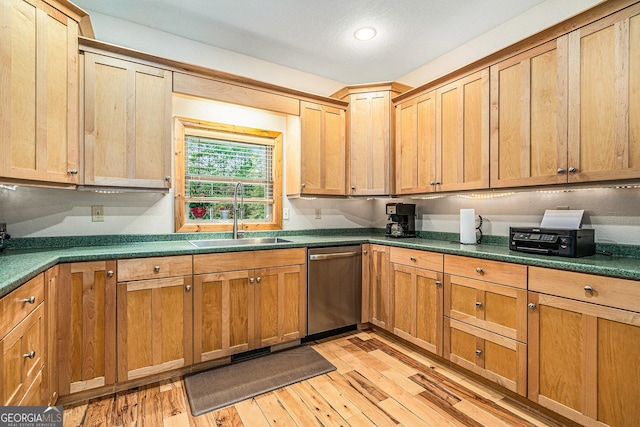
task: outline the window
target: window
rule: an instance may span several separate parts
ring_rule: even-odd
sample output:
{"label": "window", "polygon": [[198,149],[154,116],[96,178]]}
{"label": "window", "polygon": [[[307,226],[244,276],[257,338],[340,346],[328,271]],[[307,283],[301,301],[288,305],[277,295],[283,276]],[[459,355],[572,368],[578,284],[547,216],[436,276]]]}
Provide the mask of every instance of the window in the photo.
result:
{"label": "window", "polygon": [[[234,214],[234,192],[238,182],[243,183],[238,188],[239,224],[244,224],[244,230],[280,229],[282,224],[281,211],[281,151],[282,133],[271,131],[177,118],[176,123],[176,192],[176,231],[231,231]],[[240,203],[244,193],[244,204]]]}

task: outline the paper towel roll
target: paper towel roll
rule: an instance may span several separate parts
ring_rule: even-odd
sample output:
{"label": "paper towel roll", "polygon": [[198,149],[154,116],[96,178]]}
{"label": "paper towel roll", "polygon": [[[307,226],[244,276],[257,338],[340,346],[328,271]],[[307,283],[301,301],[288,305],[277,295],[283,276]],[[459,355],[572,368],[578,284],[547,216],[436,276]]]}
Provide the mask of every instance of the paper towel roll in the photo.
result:
{"label": "paper towel roll", "polygon": [[461,243],[466,244],[476,244],[475,213],[475,209],[460,209],[460,239]]}

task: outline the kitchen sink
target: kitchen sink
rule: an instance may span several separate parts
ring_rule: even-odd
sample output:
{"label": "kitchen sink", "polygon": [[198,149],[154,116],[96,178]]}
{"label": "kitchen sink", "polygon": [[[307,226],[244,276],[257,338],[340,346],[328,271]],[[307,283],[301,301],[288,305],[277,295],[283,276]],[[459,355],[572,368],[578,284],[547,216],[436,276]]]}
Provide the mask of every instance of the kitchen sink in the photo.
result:
{"label": "kitchen sink", "polygon": [[189,242],[193,245],[199,248],[219,247],[223,247],[245,245],[279,244],[282,243],[289,243],[292,241],[276,237],[265,237],[261,238],[252,238],[230,239],[197,240],[190,240]]}

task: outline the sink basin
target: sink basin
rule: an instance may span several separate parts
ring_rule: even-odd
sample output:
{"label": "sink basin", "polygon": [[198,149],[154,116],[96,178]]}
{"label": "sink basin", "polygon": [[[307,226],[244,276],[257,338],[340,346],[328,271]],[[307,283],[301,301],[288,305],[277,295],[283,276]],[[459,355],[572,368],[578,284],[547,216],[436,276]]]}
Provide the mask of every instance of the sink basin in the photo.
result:
{"label": "sink basin", "polygon": [[189,242],[193,245],[199,248],[219,247],[223,247],[245,245],[277,244],[282,243],[290,243],[291,241],[277,237],[265,237],[261,238],[252,238],[230,239],[199,240],[190,240]]}

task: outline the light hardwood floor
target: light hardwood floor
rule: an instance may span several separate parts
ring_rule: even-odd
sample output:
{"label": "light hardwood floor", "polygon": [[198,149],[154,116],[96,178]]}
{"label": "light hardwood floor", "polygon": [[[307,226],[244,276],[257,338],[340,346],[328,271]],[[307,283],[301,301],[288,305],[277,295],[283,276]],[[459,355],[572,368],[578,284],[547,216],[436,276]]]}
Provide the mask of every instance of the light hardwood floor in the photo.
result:
{"label": "light hardwood floor", "polygon": [[527,409],[500,394],[481,385],[378,333],[369,331],[345,335],[313,344],[315,349],[337,367],[336,371],[243,401],[235,405],[197,417],[192,416],[181,379],[163,382],[116,394],[71,407],[64,407],[64,426],[214,426],[244,426],[249,427],[272,426],[451,426],[559,426],[561,425]]}

